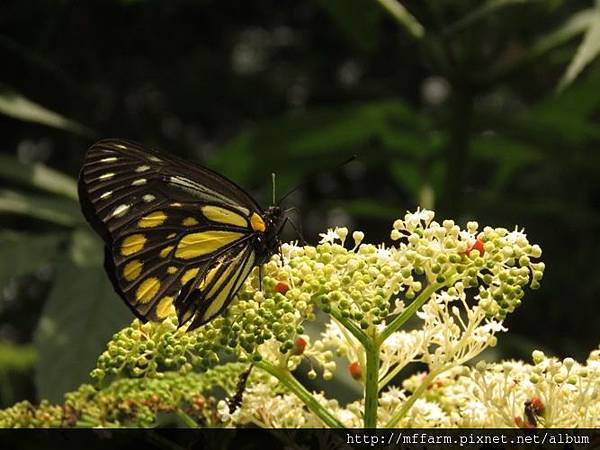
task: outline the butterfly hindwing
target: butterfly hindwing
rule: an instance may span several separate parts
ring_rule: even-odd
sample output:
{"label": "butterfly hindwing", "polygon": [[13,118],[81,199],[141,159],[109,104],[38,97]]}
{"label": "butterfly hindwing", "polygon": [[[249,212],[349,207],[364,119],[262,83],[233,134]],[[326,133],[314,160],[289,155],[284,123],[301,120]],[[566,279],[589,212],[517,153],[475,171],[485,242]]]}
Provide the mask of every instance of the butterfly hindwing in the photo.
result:
{"label": "butterfly hindwing", "polygon": [[90,147],[79,180],[79,190],[83,213],[96,231],[104,238],[107,246],[105,266],[115,289],[137,316],[145,320],[162,320],[175,309],[181,324],[193,319],[190,329],[205,323],[221,311],[231,300],[254,266],[271,251],[264,238],[269,232],[264,213],[252,198],[234,183],[207,169],[193,165],[174,157],[147,150],[137,144],[119,140],[104,140]]}

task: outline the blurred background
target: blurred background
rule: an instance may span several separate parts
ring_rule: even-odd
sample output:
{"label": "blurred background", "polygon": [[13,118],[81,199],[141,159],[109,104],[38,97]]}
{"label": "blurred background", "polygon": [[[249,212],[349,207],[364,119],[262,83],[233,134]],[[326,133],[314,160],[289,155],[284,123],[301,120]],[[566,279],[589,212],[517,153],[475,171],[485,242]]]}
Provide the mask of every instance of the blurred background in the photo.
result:
{"label": "blurred background", "polygon": [[[500,337],[493,358],[528,358],[533,349],[583,359],[599,342],[600,267],[593,259],[600,249],[600,64],[600,3],[587,0],[410,0],[257,0],[249,2],[128,0],[61,1],[4,0],[0,14],[0,312],[0,408],[22,399],[60,401],[63,393],[84,382],[110,336],[133,318],[112,290],[102,267],[102,246],[79,212],[75,181],[86,149],[98,138],[123,137],[161,148],[220,171],[249,190],[265,207],[271,203],[271,173],[275,172],[278,197],[303,182],[285,204],[297,207],[306,240],[313,244],[327,227],[338,225],[365,231],[369,242],[388,242],[392,220],[419,206],[436,209],[438,219],[453,218],[463,226],[469,219],[490,226],[525,227],[530,240],[542,246],[547,269],[540,291],[527,292],[522,306],[507,321],[509,332]],[[341,166],[353,154],[358,159]],[[286,239],[298,238],[291,229]]]}

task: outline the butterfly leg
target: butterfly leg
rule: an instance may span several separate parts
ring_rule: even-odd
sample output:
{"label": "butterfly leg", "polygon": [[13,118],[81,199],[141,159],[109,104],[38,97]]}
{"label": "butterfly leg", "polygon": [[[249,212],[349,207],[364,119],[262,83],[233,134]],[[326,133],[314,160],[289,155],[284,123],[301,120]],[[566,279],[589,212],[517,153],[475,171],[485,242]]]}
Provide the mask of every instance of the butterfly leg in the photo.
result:
{"label": "butterfly leg", "polygon": [[[304,238],[303,233],[302,226],[300,221],[297,222],[291,219],[286,217],[285,221],[289,221],[290,224],[298,236],[302,245],[302,246],[306,246],[307,242]],[[294,208],[292,209],[296,210],[298,209]]]}

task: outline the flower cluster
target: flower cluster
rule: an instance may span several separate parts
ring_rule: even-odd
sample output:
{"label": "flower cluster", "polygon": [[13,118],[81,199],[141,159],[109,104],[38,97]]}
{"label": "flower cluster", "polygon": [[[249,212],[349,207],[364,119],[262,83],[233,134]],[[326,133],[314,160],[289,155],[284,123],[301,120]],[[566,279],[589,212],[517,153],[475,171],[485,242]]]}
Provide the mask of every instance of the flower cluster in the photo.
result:
{"label": "flower cluster", "polygon": [[[465,365],[457,366],[435,377],[421,398],[416,401],[410,411],[397,425],[403,427],[451,427],[480,428],[527,427],[594,428],[600,426],[600,349],[592,352],[585,363],[578,363],[569,357],[561,361],[554,358],[549,358],[537,351],[533,353],[533,365],[515,361],[492,363],[478,363],[476,369]],[[276,378],[269,378],[246,390],[243,406],[231,416],[227,414],[225,404],[221,403],[219,413],[231,424],[252,424],[271,427],[283,426],[294,427],[309,427],[320,426],[313,414],[306,410],[301,402],[277,388]],[[411,394],[419,388],[429,373],[421,373],[404,380],[403,389],[391,387],[384,391],[379,400],[379,417],[378,426],[385,427]],[[332,411],[346,427],[362,427],[363,400],[341,406],[335,401],[327,401],[321,397],[321,401]]]}
{"label": "flower cluster", "polygon": [[[585,363],[579,363],[570,358],[562,360],[548,357],[539,351],[533,351],[533,364],[527,364],[521,361],[508,361],[496,363],[479,362],[476,367],[458,366],[436,377],[422,397],[401,424],[403,426],[428,426],[467,427],[525,427],[596,428],[600,423],[600,350],[593,350]],[[408,392],[417,390],[426,374],[418,374],[404,381],[403,386]],[[423,422],[424,417],[429,417],[428,424]]]}
{"label": "flower cluster", "polygon": [[[279,364],[284,357],[293,369],[298,363],[296,341],[304,336],[304,321],[315,319],[315,307],[372,336],[383,330],[391,314],[400,315],[407,310],[405,304],[420,295],[428,302],[418,314],[425,321],[424,334],[398,334],[382,347],[382,354],[395,354],[398,340],[413,342],[404,358],[406,363],[420,353],[424,362],[453,357],[460,363],[470,358],[485,346],[494,343],[493,334],[503,329],[499,321],[520,304],[525,284],[537,287],[544,270],[544,263],[532,261],[542,253],[539,246],[529,244],[523,232],[486,228],[479,234],[476,222],[470,222],[463,231],[449,219],[438,225],[430,211],[419,211],[395,222],[391,237],[399,242],[397,246],[363,244],[363,232],[352,233],[353,247],[345,247],[348,229],[338,228],[323,234],[320,245],[300,247],[288,244],[264,266],[262,280],[258,279],[258,270],[253,273],[225,314],[194,332],[186,333],[184,327],[178,329],[174,316],[159,324],[142,324],[138,322],[116,334],[98,361],[98,368],[91,374],[96,381],[124,371],[131,376],[155,376],[164,370],[179,370],[185,374],[195,367],[207,368],[217,364],[222,354],[234,354],[242,361],[259,361],[267,355]],[[342,338],[346,344],[326,338],[306,354],[322,366],[324,376],[330,379],[335,369],[331,351],[322,351],[328,346],[358,362],[365,360],[358,344],[346,329]],[[432,343],[437,345],[437,353],[427,356],[422,350]],[[450,339],[455,344],[452,351],[442,345]],[[458,338],[471,335],[471,347]],[[466,291],[476,292],[469,299]],[[468,301],[477,302],[475,307],[469,306]]]}
{"label": "flower cluster", "polygon": [[45,400],[35,407],[29,402],[24,401],[4,410],[0,410],[0,428],[15,427],[79,427],[152,426],[157,424],[157,413],[174,416],[165,424],[182,422],[188,426],[198,424],[217,426],[221,421],[217,418],[216,406],[217,400],[208,394],[215,387],[219,387],[229,394],[234,393],[237,377],[248,365],[239,363],[229,363],[200,374],[193,373],[183,376],[175,372],[167,372],[160,378],[126,378],[117,380],[100,391],[90,384],[84,384],[75,391],[65,394],[65,402],[61,405],[54,405]]}
{"label": "flower cluster", "polygon": [[[498,393],[498,381],[487,378],[492,371],[472,371],[464,365],[488,346],[496,345],[497,333],[505,330],[502,321],[520,305],[526,285],[537,289],[545,268],[538,260],[542,249],[529,243],[523,231],[486,227],[481,230],[476,222],[469,222],[464,230],[450,220],[436,222],[432,211],[420,210],[394,222],[391,237],[393,245],[364,244],[364,233],[340,228],[326,231],[317,246],[284,245],[260,271],[255,269],[225,313],[192,332],[178,326],[176,316],[159,323],[133,323],[113,336],[91,375],[97,387],[107,386],[92,395],[94,405],[113,388],[126,396],[116,399],[131,401],[136,407],[129,410],[137,423],[151,424],[158,410],[190,415],[179,405],[196,401],[189,395],[203,393],[202,386],[191,387],[182,382],[180,395],[176,388],[166,403],[156,390],[174,380],[206,384],[205,374],[219,374],[215,382],[232,396],[237,376],[219,370],[223,361],[237,360],[240,365],[255,367],[248,380],[240,407],[221,400],[212,412],[219,425],[252,424],[271,427],[332,426],[479,426],[479,417],[486,418],[485,426],[499,426],[498,405],[484,400]],[[326,382],[337,377],[339,358],[346,358],[345,370],[364,387],[364,398],[343,407],[320,392],[309,392],[295,376],[306,369],[308,379],[317,378],[319,371]],[[531,391],[529,410],[502,413],[515,425],[533,422],[543,424],[550,418],[536,419],[549,409],[549,401],[537,401]],[[405,381],[402,390],[391,383],[408,364],[415,362],[427,364],[429,372]],[[123,423],[118,407],[95,415],[109,422]],[[138,396],[139,383],[159,383],[146,388],[158,396],[158,401]],[[552,372],[552,384],[557,382],[553,364],[537,374],[540,381]],[[320,333],[307,333],[306,321],[314,321],[310,328],[323,327]],[[201,423],[210,423],[209,418],[196,415]],[[129,382],[134,387],[130,392],[123,387]],[[515,396],[514,405],[526,400]],[[566,372],[566,380],[576,372]]]}

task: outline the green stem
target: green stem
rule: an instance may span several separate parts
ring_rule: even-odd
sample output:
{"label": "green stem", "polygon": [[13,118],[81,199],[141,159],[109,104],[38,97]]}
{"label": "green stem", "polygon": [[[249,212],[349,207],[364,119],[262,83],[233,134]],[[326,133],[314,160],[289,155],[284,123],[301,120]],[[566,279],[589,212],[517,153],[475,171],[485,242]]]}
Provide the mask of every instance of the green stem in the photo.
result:
{"label": "green stem", "polygon": [[406,364],[404,365],[399,365],[395,367],[394,368],[394,369],[387,373],[387,375],[379,382],[378,389],[380,392],[405,366],[406,368]]}
{"label": "green stem", "polygon": [[180,409],[178,409],[175,413],[182,421],[189,428],[199,428],[199,426],[197,422],[184,411]]}
{"label": "green stem", "polygon": [[367,358],[365,384],[365,399],[364,422],[365,428],[376,428],[377,424],[378,392],[379,362],[379,345],[371,341],[368,347],[365,347],[366,357]]}
{"label": "green stem", "polygon": [[255,366],[267,372],[279,380],[285,387],[299,398],[308,408],[312,412],[316,415],[328,426],[332,428],[345,428],[341,422],[319,403],[315,397],[288,371],[281,368],[277,367],[265,360],[263,360],[254,364]]}
{"label": "green stem", "polygon": [[387,423],[385,428],[392,428],[396,427],[398,423],[406,414],[410,409],[417,399],[419,399],[423,393],[431,383],[432,381],[439,372],[437,371],[432,371],[424,378],[421,384],[413,393],[409,398],[402,406],[399,410],[395,412]]}
{"label": "green stem", "polygon": [[95,428],[100,426],[100,423],[94,420],[89,420],[81,419],[76,421],[75,427],[82,428]]}
{"label": "green stem", "polygon": [[405,7],[396,0],[376,0],[396,21],[400,25],[405,28],[411,37],[418,40],[422,39],[425,34],[425,28],[418,22],[416,18],[407,11]]}
{"label": "green stem", "polygon": [[[329,306],[328,313],[332,316],[350,332],[363,346],[366,349],[372,342],[365,332],[359,328],[357,325],[347,318],[343,317],[339,310],[334,306]],[[322,303],[318,302],[317,304],[322,310],[323,308]]]}
{"label": "green stem", "polygon": [[431,296],[439,288],[445,284],[443,283],[434,283],[427,286],[415,300],[399,315],[391,321],[381,333],[379,336],[379,343],[384,342],[391,334],[399,329],[409,318],[413,316],[416,312]]}

